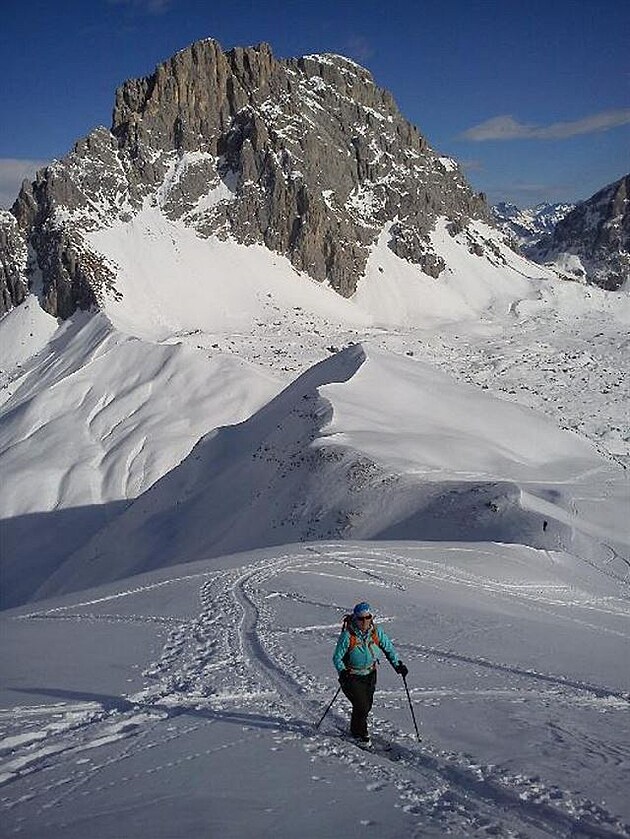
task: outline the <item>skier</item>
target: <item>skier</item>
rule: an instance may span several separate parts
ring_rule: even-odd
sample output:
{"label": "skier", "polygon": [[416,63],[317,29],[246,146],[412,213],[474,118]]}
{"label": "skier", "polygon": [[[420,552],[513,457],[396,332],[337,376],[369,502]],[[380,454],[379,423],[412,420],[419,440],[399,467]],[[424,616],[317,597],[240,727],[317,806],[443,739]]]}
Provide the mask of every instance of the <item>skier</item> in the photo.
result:
{"label": "skier", "polygon": [[352,736],[362,743],[369,744],[370,740],[367,724],[367,719],[372,706],[377,677],[376,668],[382,651],[396,672],[405,679],[409,670],[401,661],[391,641],[383,630],[374,624],[371,607],[367,602],[361,602],[355,606],[351,615],[347,615],[333,655],[333,663],[338,672],[341,689],[352,705],[350,732]]}

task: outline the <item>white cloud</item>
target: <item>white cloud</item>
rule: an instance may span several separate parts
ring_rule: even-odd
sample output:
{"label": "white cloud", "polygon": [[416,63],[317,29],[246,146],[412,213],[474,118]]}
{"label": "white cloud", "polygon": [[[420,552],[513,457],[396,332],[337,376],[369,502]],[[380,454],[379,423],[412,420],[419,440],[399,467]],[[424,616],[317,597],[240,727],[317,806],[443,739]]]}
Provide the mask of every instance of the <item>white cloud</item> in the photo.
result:
{"label": "white cloud", "polygon": [[33,178],[37,170],[47,165],[51,161],[41,160],[20,159],[6,158],[0,158],[0,207],[7,208],[11,206],[17,197],[22,184],[23,180]]}
{"label": "white cloud", "polygon": [[142,13],[146,13],[152,15],[160,15],[166,12],[172,4],[172,0],[106,0],[110,5],[127,6]]}
{"label": "white cloud", "polygon": [[479,172],[484,171],[486,167],[480,160],[474,159],[458,159],[458,163],[463,170],[467,172]]}
{"label": "white cloud", "polygon": [[510,115],[497,116],[468,129],[461,134],[459,138],[478,142],[492,140],[502,141],[520,139],[555,140],[586,134],[605,131],[623,125],[630,124],[630,108],[606,111],[588,116],[582,119],[575,121],[553,123],[547,126],[538,126],[521,123]]}
{"label": "white cloud", "polygon": [[370,40],[364,36],[357,33],[349,38],[345,45],[345,52],[350,55],[358,61],[367,62],[374,54],[374,48]]}

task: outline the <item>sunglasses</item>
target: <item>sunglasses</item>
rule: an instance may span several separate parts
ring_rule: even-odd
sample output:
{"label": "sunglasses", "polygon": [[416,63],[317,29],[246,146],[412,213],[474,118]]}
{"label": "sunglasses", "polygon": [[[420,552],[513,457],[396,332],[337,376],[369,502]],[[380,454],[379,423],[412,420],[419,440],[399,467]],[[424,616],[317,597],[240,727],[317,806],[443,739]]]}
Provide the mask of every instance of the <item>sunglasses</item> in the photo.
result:
{"label": "sunglasses", "polygon": [[362,616],[358,616],[357,619],[359,621],[367,621],[372,620],[372,615],[364,615]]}

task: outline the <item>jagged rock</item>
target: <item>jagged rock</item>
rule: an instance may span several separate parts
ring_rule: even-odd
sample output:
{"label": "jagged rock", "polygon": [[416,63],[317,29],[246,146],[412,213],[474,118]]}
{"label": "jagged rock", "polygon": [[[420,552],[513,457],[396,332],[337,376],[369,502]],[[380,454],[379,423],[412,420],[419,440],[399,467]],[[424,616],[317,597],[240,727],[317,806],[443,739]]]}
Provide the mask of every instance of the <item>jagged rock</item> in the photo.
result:
{"label": "jagged rock", "polygon": [[549,236],[543,237],[530,254],[539,261],[556,265],[568,275],[580,280],[589,282],[608,290],[616,291],[630,280],[630,174],[602,189],[589,199],[580,204],[560,221]]}
{"label": "jagged rock", "polygon": [[0,210],[0,315],[4,314],[11,308],[24,300],[28,292],[27,265],[28,251],[26,242],[13,215],[4,210]]}
{"label": "jagged rock", "polygon": [[[391,247],[401,257],[417,263],[432,276],[438,276],[445,266],[432,250],[428,235],[440,215],[462,230],[470,218],[490,218],[484,196],[474,194],[454,162],[435,153],[415,127],[401,115],[390,93],[377,87],[368,71],[342,56],[321,55],[278,61],[267,44],[224,52],[215,41],[205,39],[178,53],[145,78],[126,81],[116,93],[111,132],[101,127],[77,143],[70,155],[41,171],[33,184],[25,185],[12,210],[25,239],[30,243],[42,273],[44,305],[50,313],[65,318],[76,309],[99,305],[105,294],[115,293],[115,266],[108,266],[89,246],[85,233],[131,218],[148,202],[160,208],[164,214],[195,229],[200,236],[231,237],[241,243],[260,243],[288,257],[294,266],[349,297],[366,265],[369,248],[385,225],[390,225]],[[21,301],[19,287],[4,280],[2,297],[14,305]]]}

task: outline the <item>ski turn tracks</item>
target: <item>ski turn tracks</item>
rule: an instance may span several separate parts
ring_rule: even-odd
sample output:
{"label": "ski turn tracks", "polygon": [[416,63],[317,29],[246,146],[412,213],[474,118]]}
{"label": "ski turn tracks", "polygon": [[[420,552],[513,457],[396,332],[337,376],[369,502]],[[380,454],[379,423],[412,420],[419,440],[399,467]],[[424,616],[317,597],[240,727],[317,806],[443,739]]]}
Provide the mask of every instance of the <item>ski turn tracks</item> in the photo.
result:
{"label": "ski turn tracks", "polygon": [[[517,599],[524,608],[562,611],[571,592],[555,590],[533,593],[522,587],[507,587],[442,562],[410,565],[407,557],[384,550],[364,551],[359,562],[352,551],[339,547],[297,550],[242,567],[202,575],[201,610],[191,621],[171,620],[170,633],[158,659],[144,671],[149,687],[109,708],[97,705],[58,706],[65,719],[38,750],[35,741],[15,741],[0,780],[8,792],[11,780],[38,772],[69,753],[75,755],[107,741],[125,741],[123,750],[102,764],[121,763],[134,751],[151,748],[157,738],[181,736],[164,730],[164,722],[177,715],[192,715],[187,734],[223,718],[248,720],[243,708],[257,708],[264,719],[287,740],[298,740],[314,760],[337,760],[358,768],[374,790],[389,784],[397,789],[405,811],[415,820],[419,837],[426,827],[456,835],[630,837],[630,828],[602,807],[536,777],[508,773],[499,766],[485,765],[462,753],[445,751],[427,742],[420,743],[385,717],[380,706],[375,708],[374,728],[393,742],[391,751],[364,752],[338,736],[337,728],[347,723],[340,700],[318,732],[312,728],[335,685],[331,677],[324,683],[290,652],[282,640],[290,630],[319,632],[328,645],[336,637],[337,625],[279,629],[272,605],[277,597],[342,614],[345,604],[314,599],[290,587],[285,577],[305,574],[369,580],[371,585],[402,592],[409,584],[475,586],[494,596]],[[627,695],[609,688],[419,644],[399,644],[407,656],[431,656],[495,670],[546,683],[575,694],[586,693],[627,703]],[[18,809],[39,796],[46,808],[80,794],[83,786],[94,779],[94,765],[88,770],[80,766],[48,783],[34,786],[32,796],[14,800],[6,794],[0,802],[6,810]],[[70,614],[69,607],[27,615],[20,619],[162,621],[159,617],[118,616],[108,608],[108,615]],[[584,608],[622,612],[627,602],[604,600],[584,604]],[[407,701],[401,692],[387,694],[390,701],[401,706]],[[246,728],[238,742],[263,734]],[[620,752],[619,762],[626,765],[630,756]]]}

